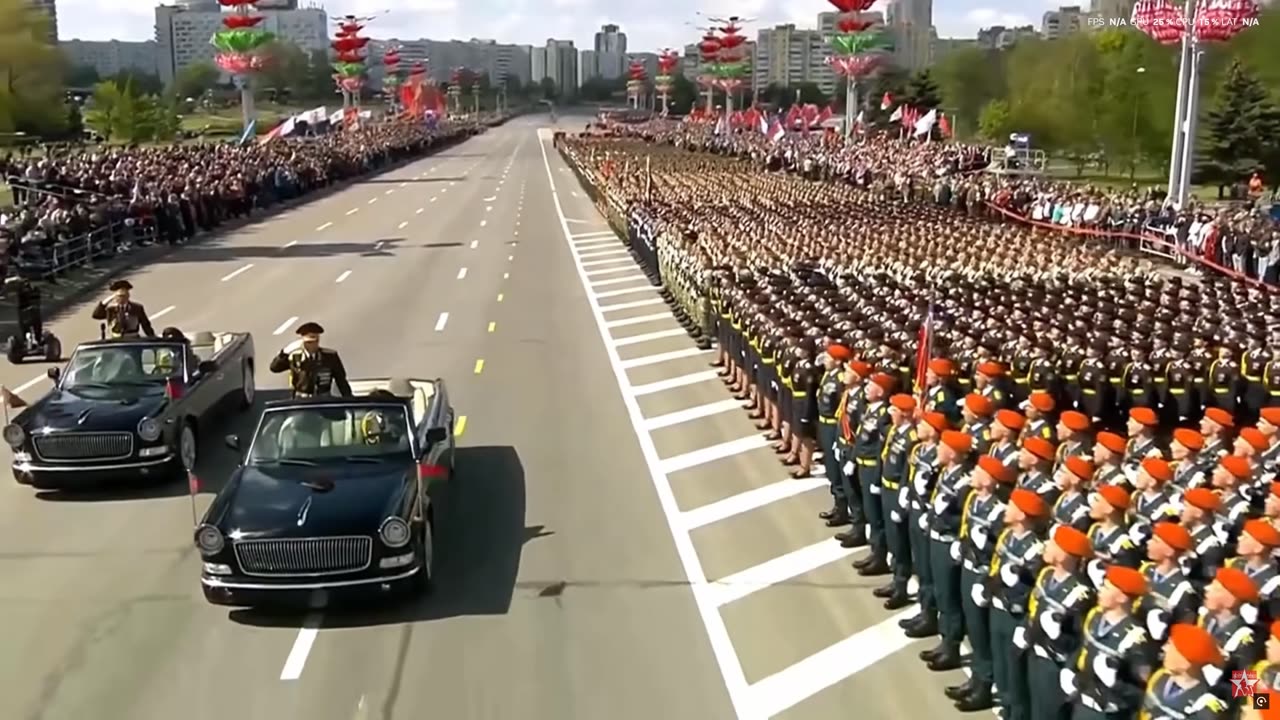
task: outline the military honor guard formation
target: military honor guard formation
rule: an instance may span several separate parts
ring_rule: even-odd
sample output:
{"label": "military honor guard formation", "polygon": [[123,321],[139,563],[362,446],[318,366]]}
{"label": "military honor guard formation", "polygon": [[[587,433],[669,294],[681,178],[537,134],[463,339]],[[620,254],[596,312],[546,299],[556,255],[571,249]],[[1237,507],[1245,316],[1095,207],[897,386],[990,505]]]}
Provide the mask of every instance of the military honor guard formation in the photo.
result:
{"label": "military honor guard formation", "polygon": [[919,659],[939,673],[967,665],[968,681],[943,690],[960,711],[996,710],[1005,720],[1273,717],[1266,692],[1280,692],[1280,529],[1280,294],[1211,273],[1200,277],[1106,245],[889,197],[880,188],[809,177],[785,149],[673,122],[571,135],[559,144],[602,209],[626,228],[632,248],[690,333],[713,352],[720,376],[797,479],[825,472],[833,502],[817,514],[844,548],[870,548],[853,566],[858,575],[886,579],[874,592],[891,611],[919,604],[919,613],[900,623],[909,638],[939,638]]}

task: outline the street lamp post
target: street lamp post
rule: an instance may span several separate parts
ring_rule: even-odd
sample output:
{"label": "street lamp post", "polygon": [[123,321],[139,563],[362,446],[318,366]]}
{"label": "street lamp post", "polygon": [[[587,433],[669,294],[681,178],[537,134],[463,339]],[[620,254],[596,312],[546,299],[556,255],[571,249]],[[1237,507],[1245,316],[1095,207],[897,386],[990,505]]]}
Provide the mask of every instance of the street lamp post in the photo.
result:
{"label": "street lamp post", "polygon": [[[1138,145],[1137,140],[1138,122],[1140,99],[1140,93],[1134,92],[1131,139],[1130,178],[1131,183],[1136,179],[1136,168],[1138,156]],[[1136,72],[1139,76],[1146,73],[1145,67],[1137,67]]]}

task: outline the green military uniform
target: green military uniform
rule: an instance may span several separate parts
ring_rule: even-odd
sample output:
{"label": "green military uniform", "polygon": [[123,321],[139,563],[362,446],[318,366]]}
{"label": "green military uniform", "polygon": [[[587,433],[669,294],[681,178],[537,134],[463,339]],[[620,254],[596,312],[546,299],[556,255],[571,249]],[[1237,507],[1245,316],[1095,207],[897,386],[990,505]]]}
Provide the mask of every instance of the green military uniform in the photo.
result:
{"label": "green military uniform", "polygon": [[1036,493],[1048,504],[1052,504],[1056,501],[1059,490],[1051,475],[1037,467],[1023,473],[1019,478],[1017,483],[1018,487],[1026,489]]}
{"label": "green military uniform", "polygon": [[1039,437],[1048,441],[1053,441],[1054,429],[1052,424],[1048,420],[1041,418],[1029,419],[1019,437],[1020,442],[1032,437]]}
{"label": "green military uniform", "polygon": [[833,500],[833,517],[844,519],[848,514],[848,501],[844,494],[844,485],[840,478],[840,463],[835,449],[839,434],[837,417],[845,390],[844,384],[841,380],[842,369],[837,367],[824,373],[819,383],[816,398],[818,417],[817,433],[818,449],[823,455],[822,459]]}
{"label": "green military uniform", "polygon": [[893,583],[893,604],[902,607],[906,604],[908,582],[912,574],[912,558],[909,532],[909,491],[906,485],[910,450],[918,443],[918,437],[912,421],[907,420],[903,424],[889,427],[881,456],[881,484],[887,548],[892,557]]}
{"label": "green military uniform", "polygon": [[924,408],[927,411],[939,412],[946,416],[953,425],[959,421],[961,416],[960,411],[959,396],[955,389],[945,382],[940,382],[926,389]]}
{"label": "green military uniform", "polygon": [[1072,720],[1107,720],[1114,717],[1131,717],[1140,708],[1145,691],[1145,680],[1152,668],[1157,647],[1137,620],[1129,613],[1114,621],[1108,620],[1100,608],[1095,607],[1086,615],[1081,631],[1082,643],[1068,667],[1069,673],[1063,673],[1060,680],[1064,691],[1075,690],[1077,702]]}
{"label": "green military uniform", "polygon": [[350,397],[352,393],[342,361],[336,351],[323,347],[313,354],[301,348],[286,354],[283,350],[271,361],[269,368],[272,373],[288,372],[291,389],[295,397],[306,397],[329,394],[335,384],[343,397]]}
{"label": "green military uniform", "polygon": [[1060,575],[1050,566],[1040,571],[1027,606],[1027,614],[1022,633],[1015,639],[1018,646],[1028,648],[1027,677],[1029,694],[1031,699],[1031,720],[1060,720],[1067,700],[1060,681],[1061,670],[1078,647],[1079,639],[1079,614],[1093,602],[1090,586],[1074,573],[1067,572]]}
{"label": "green military uniform", "polygon": [[854,433],[851,451],[866,519],[870,529],[869,540],[873,560],[884,565],[887,552],[884,506],[881,497],[883,490],[881,483],[881,458],[891,421],[889,417],[887,402],[875,401],[867,404]]}
{"label": "green military uniform", "polygon": [[1079,490],[1074,490],[1060,495],[1052,506],[1051,515],[1053,526],[1064,525],[1071,526],[1083,532],[1088,530],[1092,522],[1089,516],[1089,507],[1087,495]]}
{"label": "green military uniform", "polygon": [[928,521],[930,537],[930,566],[939,613],[942,638],[941,649],[946,653],[958,654],[959,646],[965,635],[963,611],[961,603],[959,535],[964,508],[964,497],[969,485],[969,470],[962,462],[942,469],[931,497]]}
{"label": "green military uniform", "polygon": [[996,458],[1004,465],[1009,468],[1015,468],[1016,466],[1019,454],[1019,448],[1017,444],[1011,440],[1005,440],[994,444],[988,449],[988,454]]}
{"label": "green military uniform", "polygon": [[971,423],[967,423],[962,429],[973,438],[974,452],[979,455],[988,454],[992,446],[991,421],[989,418],[979,418]]}
{"label": "green military uniform", "polygon": [[1136,613],[1139,620],[1143,622],[1152,641],[1160,643],[1167,639],[1169,628],[1176,623],[1194,622],[1200,598],[1184,569],[1176,563],[1171,571],[1163,572],[1155,563],[1144,562],[1140,569],[1147,581],[1148,593],[1139,601]]}
{"label": "green military uniform", "polygon": [[1042,560],[1044,544],[1034,532],[1007,528],[1002,530],[996,544],[989,575],[988,586],[991,590],[991,606],[990,617],[994,678],[1003,711],[1003,720],[1028,720],[1030,716],[1030,700],[1027,694],[1027,664],[1026,649],[1017,647],[1014,641],[1018,628],[1023,625],[1031,595]]}
{"label": "green military uniform", "polygon": [[1139,561],[1134,544],[1128,534],[1128,526],[1118,524],[1105,524],[1095,522],[1087,532],[1095,557],[1088,563],[1087,574],[1096,589],[1101,588],[1104,581],[1106,568],[1113,564],[1136,567]]}
{"label": "green military uniform", "polygon": [[909,470],[908,482],[910,543],[919,585],[917,595],[920,606],[920,624],[932,634],[937,624],[937,603],[931,569],[929,527],[930,515],[929,508],[936,480],[938,476],[937,442],[928,444],[920,443],[911,449],[908,462]]}

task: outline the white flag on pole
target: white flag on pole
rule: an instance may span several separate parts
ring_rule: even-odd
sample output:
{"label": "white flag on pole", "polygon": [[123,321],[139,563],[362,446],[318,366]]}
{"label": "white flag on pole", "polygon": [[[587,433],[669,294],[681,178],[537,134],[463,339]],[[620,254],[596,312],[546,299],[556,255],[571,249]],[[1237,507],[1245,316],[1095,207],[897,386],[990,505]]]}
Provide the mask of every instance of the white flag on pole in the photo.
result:
{"label": "white flag on pole", "polygon": [[917,137],[929,133],[937,122],[937,113],[936,109],[932,109],[922,117],[915,123],[914,134]]}
{"label": "white flag on pole", "polygon": [[903,116],[903,106],[899,105],[890,116],[889,119],[890,122],[900,122]]}

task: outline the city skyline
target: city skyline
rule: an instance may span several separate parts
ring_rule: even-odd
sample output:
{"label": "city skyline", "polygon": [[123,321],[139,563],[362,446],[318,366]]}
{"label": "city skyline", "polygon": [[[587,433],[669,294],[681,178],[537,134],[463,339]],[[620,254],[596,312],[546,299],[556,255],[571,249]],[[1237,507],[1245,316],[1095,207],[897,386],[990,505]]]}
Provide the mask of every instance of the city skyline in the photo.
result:
{"label": "city skyline", "polygon": [[[370,23],[369,34],[375,38],[418,39],[454,39],[487,38],[501,42],[542,46],[548,38],[572,40],[579,49],[591,48],[594,35],[605,24],[618,24],[628,37],[628,51],[637,52],[679,47],[697,38],[698,12],[713,16],[741,15],[752,19],[747,33],[786,23],[812,29],[817,13],[832,9],[827,2],[784,2],[777,0],[695,0],[691,3],[677,0],[663,0],[643,4],[643,8],[598,0],[552,0],[548,3],[529,0],[485,0],[463,3],[458,0],[397,0],[397,8],[380,21]],[[136,41],[154,39],[155,5],[143,3],[103,10],[101,4],[87,0],[58,0],[58,33],[61,39]],[[978,8],[963,0],[934,0],[933,21],[940,37],[974,37],[980,28],[994,26],[1040,25],[1042,14],[1068,2],[1041,0],[1017,3],[1012,0],[983,0]],[[331,15],[380,13],[388,8],[388,0],[352,0],[343,3],[315,2]],[[553,12],[534,17],[530,9],[549,6]],[[873,9],[884,11],[887,1],[879,0]]]}

